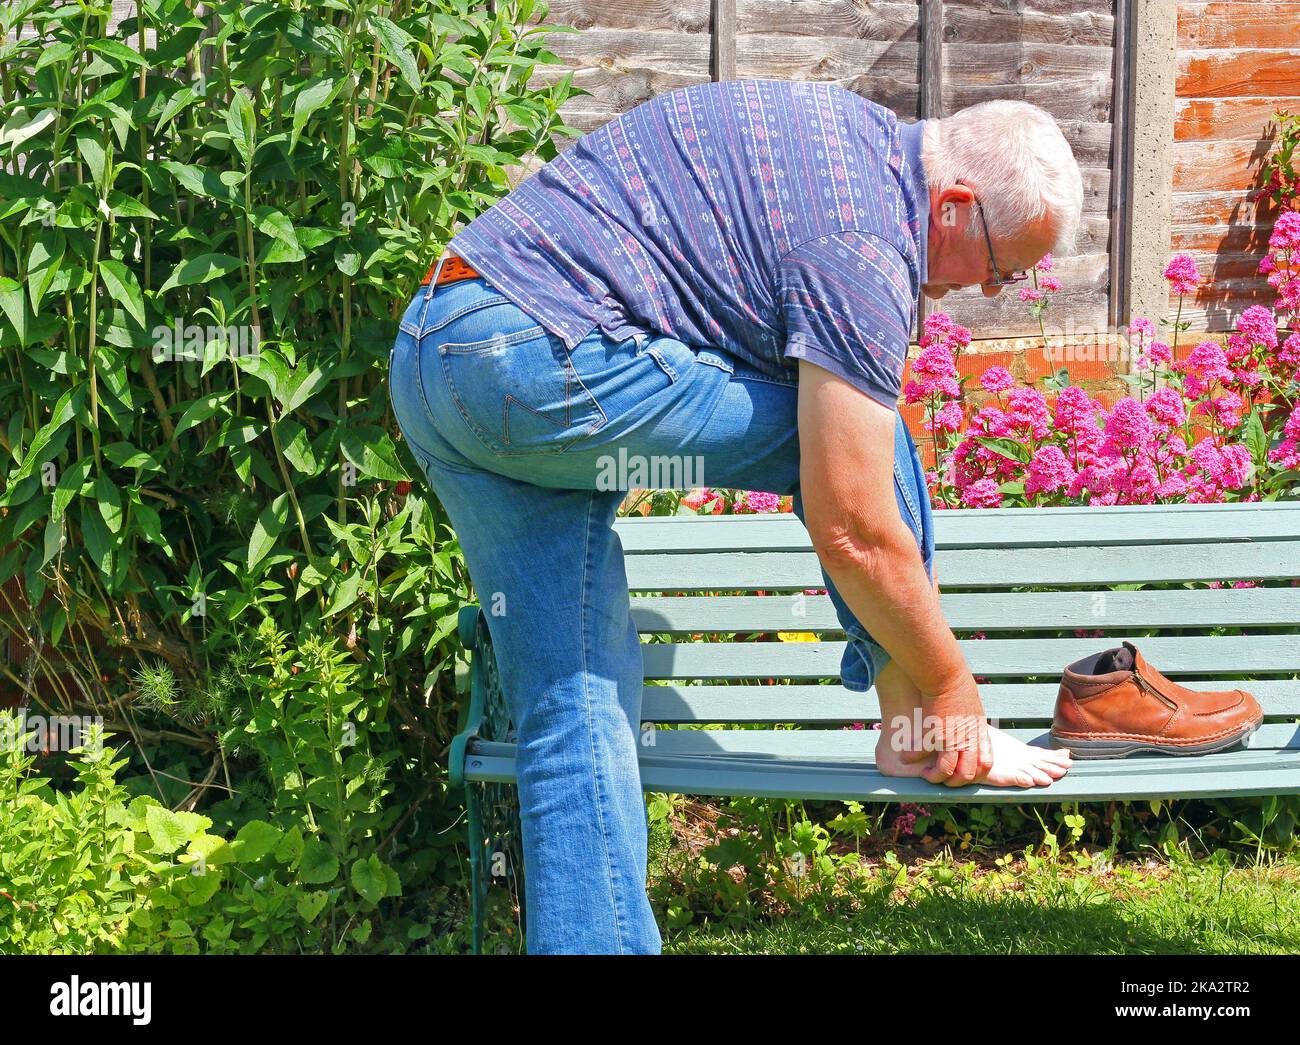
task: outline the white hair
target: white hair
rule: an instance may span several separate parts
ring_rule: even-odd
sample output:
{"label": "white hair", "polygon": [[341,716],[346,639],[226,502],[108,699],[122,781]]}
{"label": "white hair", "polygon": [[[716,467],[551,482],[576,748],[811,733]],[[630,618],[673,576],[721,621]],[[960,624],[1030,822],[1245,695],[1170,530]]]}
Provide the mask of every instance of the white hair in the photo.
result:
{"label": "white hair", "polygon": [[[1070,146],[1054,118],[1043,109],[1024,101],[994,100],[973,105],[945,118],[926,122],[927,133],[934,124],[933,139],[928,133],[924,165],[930,190],[941,190],[960,182],[970,185],[976,192],[994,239],[1005,241],[1046,217],[1056,253],[1067,254],[1073,251],[1081,219],[1083,192],[1081,173]],[[972,206],[968,234],[982,237],[977,214]]]}

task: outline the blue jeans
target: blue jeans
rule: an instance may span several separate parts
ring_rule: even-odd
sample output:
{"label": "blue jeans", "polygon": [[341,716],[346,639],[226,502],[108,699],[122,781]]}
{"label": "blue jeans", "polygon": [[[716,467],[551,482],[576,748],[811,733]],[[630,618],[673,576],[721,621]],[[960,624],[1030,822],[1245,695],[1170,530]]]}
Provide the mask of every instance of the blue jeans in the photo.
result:
{"label": "blue jeans", "polygon": [[[619,466],[630,484],[649,486],[635,466],[656,457],[690,470],[689,485],[792,493],[800,514],[796,382],[758,374],[724,351],[693,348],[670,337],[640,334],[617,343],[596,330],[571,351],[482,279],[419,291],[405,312],[390,357],[390,396],[403,435],[454,525],[491,634],[503,687],[517,733],[517,762],[530,953],[658,953],[662,942],[646,895],[647,825],[637,757],[643,678],[639,637],[632,622],[622,548],[612,525],[626,492],[616,480]],[[934,552],[930,508],[920,459],[901,419],[895,431],[895,495],[928,569]],[[827,586],[849,640],[842,671],[843,685],[860,692],[868,689],[889,656],[863,630],[828,581]]]}

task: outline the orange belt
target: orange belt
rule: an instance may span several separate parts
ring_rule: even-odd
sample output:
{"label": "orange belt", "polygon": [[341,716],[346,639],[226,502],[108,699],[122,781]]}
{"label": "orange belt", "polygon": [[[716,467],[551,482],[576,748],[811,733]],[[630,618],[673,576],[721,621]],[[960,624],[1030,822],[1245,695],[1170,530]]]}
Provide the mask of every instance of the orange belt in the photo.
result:
{"label": "orange belt", "polygon": [[[473,278],[481,278],[479,273],[460,257],[450,253],[446,258],[441,271],[438,275],[435,287],[440,287],[447,284]],[[427,286],[433,278],[438,266],[436,261],[430,268],[421,283],[422,286]]]}

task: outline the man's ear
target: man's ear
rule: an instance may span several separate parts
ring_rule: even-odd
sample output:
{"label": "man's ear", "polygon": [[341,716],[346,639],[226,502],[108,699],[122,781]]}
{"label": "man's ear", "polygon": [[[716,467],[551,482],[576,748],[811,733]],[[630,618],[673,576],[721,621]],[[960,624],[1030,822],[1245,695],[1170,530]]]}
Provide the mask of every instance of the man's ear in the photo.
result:
{"label": "man's ear", "polygon": [[945,228],[956,228],[965,226],[967,217],[964,210],[970,207],[975,197],[973,189],[959,182],[936,193],[932,200],[932,223]]}

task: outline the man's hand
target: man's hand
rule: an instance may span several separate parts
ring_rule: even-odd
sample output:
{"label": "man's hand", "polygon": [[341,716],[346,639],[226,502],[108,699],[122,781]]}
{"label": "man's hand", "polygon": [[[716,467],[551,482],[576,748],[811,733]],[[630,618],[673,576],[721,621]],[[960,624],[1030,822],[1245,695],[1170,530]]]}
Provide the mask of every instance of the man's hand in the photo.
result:
{"label": "man's hand", "polygon": [[924,732],[922,750],[904,757],[905,762],[935,759],[934,767],[922,775],[932,783],[943,783],[949,786],[962,786],[984,778],[993,766],[993,750],[987,722],[973,677],[966,675],[966,683],[955,690],[922,698],[922,719]]}

